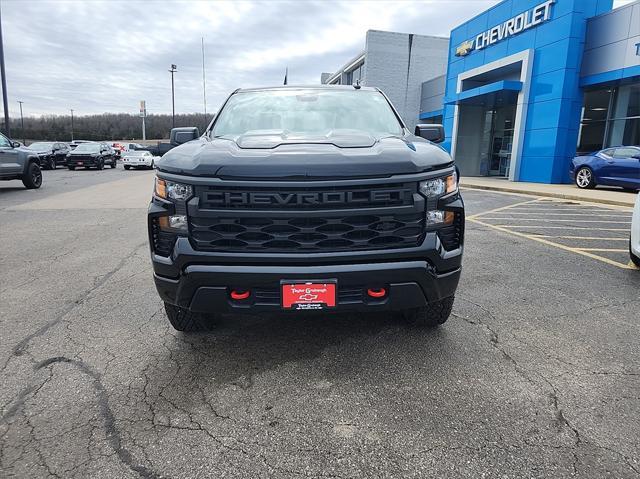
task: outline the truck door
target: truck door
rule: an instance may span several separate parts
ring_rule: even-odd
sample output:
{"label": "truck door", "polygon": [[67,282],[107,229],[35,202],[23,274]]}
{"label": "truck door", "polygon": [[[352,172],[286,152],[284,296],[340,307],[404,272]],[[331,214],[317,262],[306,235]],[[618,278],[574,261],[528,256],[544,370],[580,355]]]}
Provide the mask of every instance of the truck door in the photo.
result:
{"label": "truck door", "polygon": [[18,151],[13,147],[11,142],[8,138],[1,134],[0,135],[0,177],[13,176],[22,173],[23,168],[18,161]]}

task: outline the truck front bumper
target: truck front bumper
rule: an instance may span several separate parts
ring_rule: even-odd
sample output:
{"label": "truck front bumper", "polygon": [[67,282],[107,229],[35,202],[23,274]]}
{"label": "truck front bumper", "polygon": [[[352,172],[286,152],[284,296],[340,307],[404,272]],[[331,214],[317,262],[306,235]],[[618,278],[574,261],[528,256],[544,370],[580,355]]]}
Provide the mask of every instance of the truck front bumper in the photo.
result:
{"label": "truck front bumper", "polygon": [[[249,311],[256,312],[281,311],[280,295],[281,281],[308,281],[337,280],[337,310],[347,311],[398,310],[422,307],[429,303],[451,296],[455,293],[461,271],[459,267],[450,272],[439,274],[425,261],[408,261],[384,263],[314,266],[236,266],[188,265],[178,278],[169,278],[154,274],[156,287],[163,300],[195,312],[212,313]],[[231,290],[250,291],[249,299],[238,301],[230,298]],[[366,293],[369,288],[384,288],[388,293],[382,298],[372,298]]]}

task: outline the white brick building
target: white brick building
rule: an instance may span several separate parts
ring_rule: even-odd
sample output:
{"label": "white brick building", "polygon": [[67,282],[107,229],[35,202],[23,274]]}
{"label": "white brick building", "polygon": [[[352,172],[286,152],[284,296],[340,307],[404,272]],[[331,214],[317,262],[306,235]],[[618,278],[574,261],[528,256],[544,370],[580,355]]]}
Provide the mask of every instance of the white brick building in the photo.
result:
{"label": "white brick building", "polygon": [[321,79],[323,84],[354,84],[359,80],[361,85],[380,88],[389,98],[397,109],[409,128],[413,130],[417,122],[420,109],[422,82],[446,74],[449,38],[370,30],[366,34],[365,49],[334,73],[323,73]]}

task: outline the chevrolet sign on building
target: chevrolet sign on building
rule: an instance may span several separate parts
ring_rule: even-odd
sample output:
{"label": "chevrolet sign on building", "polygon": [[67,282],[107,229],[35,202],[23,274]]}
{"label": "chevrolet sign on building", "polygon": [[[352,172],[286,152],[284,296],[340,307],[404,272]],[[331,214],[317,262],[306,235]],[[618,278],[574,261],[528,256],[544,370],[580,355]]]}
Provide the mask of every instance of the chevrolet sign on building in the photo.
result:
{"label": "chevrolet sign on building", "polygon": [[455,56],[464,56],[475,50],[479,50],[536,26],[550,19],[551,15],[551,7],[555,2],[555,0],[548,0],[524,12],[488,30],[477,35],[474,40],[468,40],[459,45],[456,49]]}

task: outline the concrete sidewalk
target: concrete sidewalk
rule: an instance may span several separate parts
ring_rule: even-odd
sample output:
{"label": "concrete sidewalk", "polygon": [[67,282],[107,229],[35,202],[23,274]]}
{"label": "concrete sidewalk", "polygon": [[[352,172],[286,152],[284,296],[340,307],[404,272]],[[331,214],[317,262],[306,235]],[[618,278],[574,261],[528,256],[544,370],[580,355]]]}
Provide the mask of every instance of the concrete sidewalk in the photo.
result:
{"label": "concrete sidewalk", "polygon": [[542,196],[622,206],[634,206],[636,199],[637,193],[626,192],[619,188],[599,187],[590,190],[580,189],[572,184],[550,184],[519,182],[512,182],[503,178],[489,177],[462,177],[459,184],[464,188],[468,188],[524,194],[538,196]]}

